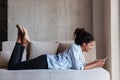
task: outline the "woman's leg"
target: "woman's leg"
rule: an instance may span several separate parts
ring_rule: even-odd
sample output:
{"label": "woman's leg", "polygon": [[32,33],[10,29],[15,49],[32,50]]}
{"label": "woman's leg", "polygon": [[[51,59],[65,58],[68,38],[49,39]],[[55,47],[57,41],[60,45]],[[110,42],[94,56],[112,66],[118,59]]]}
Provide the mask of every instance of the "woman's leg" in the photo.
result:
{"label": "woman's leg", "polygon": [[23,53],[25,47],[20,44],[21,43],[16,43],[15,47],[11,56],[10,60],[8,64],[8,69],[11,70],[19,70],[34,69],[48,69],[47,56],[45,55],[43,55],[33,59],[21,62],[21,60]]}
{"label": "woman's leg", "polygon": [[16,64],[10,68],[8,69],[11,70],[22,70],[35,69],[48,69],[47,56],[46,55],[42,55],[38,57],[33,59],[21,62]]}
{"label": "woman's leg", "polygon": [[33,59],[21,62],[21,58],[22,58],[23,51],[25,47],[30,41],[29,37],[28,36],[27,30],[24,28],[23,29],[23,35],[22,39],[20,38],[22,40],[17,39],[17,41],[19,41],[20,42],[21,40],[21,44],[20,43],[16,43],[15,47],[12,54],[11,58],[9,62],[8,69],[11,70],[16,70],[31,69],[47,69],[48,68],[47,59],[46,55],[43,55]]}
{"label": "woman's leg", "polygon": [[8,68],[10,68],[17,64],[21,62],[22,57],[24,49],[24,48],[21,44],[21,43],[16,42],[15,46],[12,53],[11,57],[8,64]]}
{"label": "woman's leg", "polygon": [[16,25],[16,26],[18,30],[18,35],[16,43],[11,56],[8,64],[8,68],[12,67],[13,66],[18,63],[20,63],[22,58],[23,52],[25,47],[23,45],[22,47],[22,42],[21,41],[23,38],[23,31],[21,27],[18,26],[20,25]]}

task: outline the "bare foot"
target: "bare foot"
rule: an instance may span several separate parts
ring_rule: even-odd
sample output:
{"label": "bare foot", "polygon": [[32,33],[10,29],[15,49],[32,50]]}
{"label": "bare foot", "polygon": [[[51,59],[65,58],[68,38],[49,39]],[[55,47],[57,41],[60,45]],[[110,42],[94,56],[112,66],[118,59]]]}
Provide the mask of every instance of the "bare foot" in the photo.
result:
{"label": "bare foot", "polygon": [[26,46],[30,43],[30,39],[28,35],[27,29],[23,27],[22,26],[23,34],[22,45],[25,46]]}
{"label": "bare foot", "polygon": [[20,43],[21,43],[21,40],[23,36],[22,37],[23,33],[22,27],[19,27],[21,26],[17,24],[16,26],[18,30],[17,42]]}

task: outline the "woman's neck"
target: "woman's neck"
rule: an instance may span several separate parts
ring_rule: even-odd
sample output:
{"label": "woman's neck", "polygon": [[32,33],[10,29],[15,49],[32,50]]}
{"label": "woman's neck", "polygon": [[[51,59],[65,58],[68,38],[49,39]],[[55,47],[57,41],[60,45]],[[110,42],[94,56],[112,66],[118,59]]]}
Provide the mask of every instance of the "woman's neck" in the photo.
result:
{"label": "woman's neck", "polygon": [[85,51],[83,46],[80,45],[82,52],[84,52]]}

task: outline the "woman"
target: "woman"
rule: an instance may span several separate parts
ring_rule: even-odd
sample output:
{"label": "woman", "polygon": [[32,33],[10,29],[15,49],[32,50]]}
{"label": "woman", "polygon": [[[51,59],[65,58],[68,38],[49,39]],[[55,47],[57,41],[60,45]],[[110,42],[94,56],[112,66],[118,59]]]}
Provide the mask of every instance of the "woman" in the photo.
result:
{"label": "woman", "polygon": [[79,28],[75,29],[74,35],[75,37],[74,41],[75,43],[73,44],[68,48],[61,54],[53,55],[43,55],[39,56],[36,58],[29,60],[21,62],[22,57],[24,49],[30,42],[30,38],[28,36],[27,30],[25,28],[18,25],[16,25],[16,26],[18,30],[18,35],[17,39],[16,44],[13,51],[10,59],[8,65],[8,69],[11,70],[17,70],[34,69],[68,69],[83,70],[97,67],[101,67],[103,66],[105,62],[104,59],[100,59],[96,60],[93,62],[87,64],[83,64],[81,60],[82,56],[84,51],[88,52],[89,50],[93,48],[94,40],[93,36],[91,34],[84,30],[84,28]]}

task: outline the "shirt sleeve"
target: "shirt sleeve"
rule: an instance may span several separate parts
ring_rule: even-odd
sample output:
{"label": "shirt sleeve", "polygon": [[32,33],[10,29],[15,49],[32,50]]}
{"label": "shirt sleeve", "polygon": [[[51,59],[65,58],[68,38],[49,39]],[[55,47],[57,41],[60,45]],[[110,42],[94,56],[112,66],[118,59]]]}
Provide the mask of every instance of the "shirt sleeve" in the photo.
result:
{"label": "shirt sleeve", "polygon": [[83,65],[82,61],[80,61],[82,57],[82,51],[78,50],[81,48],[77,48],[72,46],[70,52],[71,50],[71,55],[70,53],[72,65],[72,69],[81,70],[85,69],[84,68],[84,63]]}

